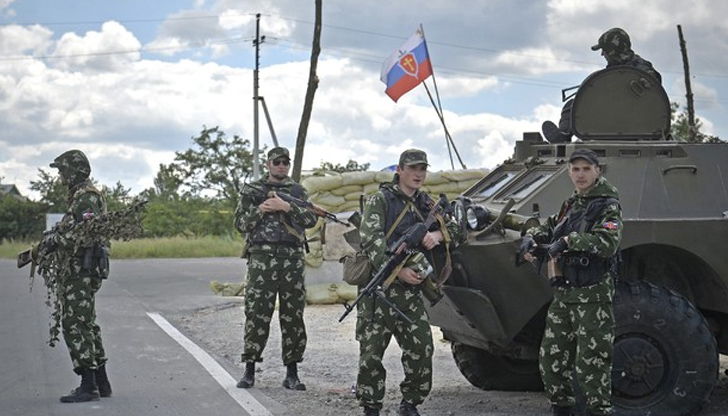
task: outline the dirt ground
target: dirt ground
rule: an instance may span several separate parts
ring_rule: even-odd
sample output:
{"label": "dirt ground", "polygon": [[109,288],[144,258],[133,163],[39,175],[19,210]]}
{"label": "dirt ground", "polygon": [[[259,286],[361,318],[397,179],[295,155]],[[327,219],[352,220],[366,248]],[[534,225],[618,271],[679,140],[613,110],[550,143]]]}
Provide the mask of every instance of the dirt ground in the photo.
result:
{"label": "dirt ground", "polygon": [[[286,371],[280,360],[281,348],[280,332],[276,313],[271,328],[271,335],[256,377],[256,389],[285,407],[271,409],[278,416],[327,416],[360,415],[361,411],[351,391],[357,375],[358,345],[354,337],[355,313],[350,314],[342,323],[337,322],[344,310],[342,305],[311,305],[305,311],[308,339],[305,361],[299,366],[299,376],[307,386],[306,392],[293,392],[280,387]],[[448,344],[437,327],[433,327],[435,349],[433,390],[427,400],[418,408],[424,416],[495,416],[518,415],[546,416],[551,414],[547,401],[541,393],[485,391],[475,388],[461,375],[454,362]],[[210,352],[230,362],[229,368],[237,368],[236,378],[241,377],[244,369],[239,359],[242,348],[243,322],[242,301],[237,300],[224,307],[201,310],[188,315],[172,318],[181,330]],[[399,348],[394,339],[385,356],[385,366],[387,370],[387,391],[382,415],[396,415],[400,398],[398,384],[403,379]],[[699,416],[715,416],[728,415],[728,378],[725,374],[728,360],[721,355],[720,380],[709,405]]]}

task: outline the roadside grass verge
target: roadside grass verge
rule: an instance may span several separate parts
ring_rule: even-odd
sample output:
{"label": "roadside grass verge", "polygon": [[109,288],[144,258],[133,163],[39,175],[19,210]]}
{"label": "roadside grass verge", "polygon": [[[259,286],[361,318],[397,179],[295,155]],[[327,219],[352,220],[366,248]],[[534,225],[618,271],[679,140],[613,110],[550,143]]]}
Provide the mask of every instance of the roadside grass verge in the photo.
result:
{"label": "roadside grass verge", "polygon": [[[243,246],[242,237],[218,236],[207,236],[203,237],[174,237],[134,239],[129,241],[111,241],[111,256],[112,260],[123,259],[171,258],[233,257],[240,256]],[[14,259],[21,252],[30,248],[32,243],[27,242],[3,241],[0,245],[0,258]]]}

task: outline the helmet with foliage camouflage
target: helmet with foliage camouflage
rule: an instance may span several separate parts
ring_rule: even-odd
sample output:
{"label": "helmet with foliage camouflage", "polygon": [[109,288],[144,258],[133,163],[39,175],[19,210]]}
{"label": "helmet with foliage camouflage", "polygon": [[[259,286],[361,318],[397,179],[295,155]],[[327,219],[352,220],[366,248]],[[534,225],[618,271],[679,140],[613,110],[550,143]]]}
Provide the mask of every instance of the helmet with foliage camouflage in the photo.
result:
{"label": "helmet with foliage camouflage", "polygon": [[82,151],[73,149],[75,150],[69,150],[56,157],[50,166],[58,169],[61,174],[66,178],[71,186],[75,185],[85,180],[90,176],[91,168],[87,157]]}
{"label": "helmet with foliage camouflage", "polygon": [[619,63],[624,63],[629,59],[632,53],[631,46],[631,41],[627,32],[620,28],[616,27],[608,30],[601,35],[597,44],[590,48],[595,51],[602,49],[604,55],[610,62]]}

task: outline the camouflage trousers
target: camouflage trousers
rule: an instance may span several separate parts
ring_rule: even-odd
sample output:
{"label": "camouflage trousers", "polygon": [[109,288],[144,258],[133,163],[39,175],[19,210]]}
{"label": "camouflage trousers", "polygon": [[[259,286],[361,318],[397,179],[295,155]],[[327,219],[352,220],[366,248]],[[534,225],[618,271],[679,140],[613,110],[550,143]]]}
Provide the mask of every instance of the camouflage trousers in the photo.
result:
{"label": "camouflage trousers", "polygon": [[269,336],[271,319],[274,311],[277,297],[279,305],[279,318],[282,341],[282,359],[284,365],[302,362],[306,346],[307,338],[303,316],[305,306],[304,263],[303,258],[273,255],[265,253],[251,253],[248,260],[247,284],[245,290],[245,308],[244,349],[241,357],[243,362],[261,362],[263,352]]}
{"label": "camouflage trousers", "polygon": [[560,301],[558,291],[549,308],[546,323],[546,327],[540,350],[540,370],[546,394],[553,405],[564,406],[573,406],[575,402],[572,379],[577,382],[585,398],[587,410],[596,415],[610,415],[612,410],[611,403],[611,375],[615,324],[612,304],[607,302],[567,303]]}
{"label": "camouflage trousers", "polygon": [[63,337],[70,354],[74,370],[78,375],[84,370],[94,370],[106,363],[107,359],[104,350],[99,326],[96,322],[95,301],[95,295],[101,286],[102,279],[94,276],[73,275],[67,280],[60,297],[62,311],[61,321]]}
{"label": "camouflage trousers", "polygon": [[386,371],[381,361],[393,335],[402,350],[401,360],[404,371],[404,380],[399,384],[403,399],[417,406],[424,401],[432,387],[432,370],[433,340],[427,313],[421,295],[420,287],[406,287],[394,284],[386,292],[387,299],[414,321],[413,325],[408,324],[390,307],[380,300],[366,297],[358,305],[356,329],[356,337],[360,345],[359,368],[357,382],[356,394],[361,406],[381,408],[385,393]]}

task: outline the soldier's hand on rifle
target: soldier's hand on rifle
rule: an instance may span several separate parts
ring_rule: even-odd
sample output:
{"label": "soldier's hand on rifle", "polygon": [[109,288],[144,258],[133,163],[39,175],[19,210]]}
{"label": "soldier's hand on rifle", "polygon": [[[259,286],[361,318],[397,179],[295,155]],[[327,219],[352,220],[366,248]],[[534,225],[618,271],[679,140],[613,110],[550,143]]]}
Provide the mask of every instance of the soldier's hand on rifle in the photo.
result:
{"label": "soldier's hand on rifle", "polygon": [[533,253],[537,245],[532,236],[527,234],[523,236],[521,244],[519,250],[519,255],[526,261],[531,262],[536,259]]}
{"label": "soldier's hand on rifle", "polygon": [[567,237],[561,237],[550,245],[548,249],[548,254],[550,258],[555,258],[564,251],[568,248],[568,241]]}
{"label": "soldier's hand on rifle", "polygon": [[443,242],[443,236],[441,230],[436,230],[438,231],[427,232],[423,238],[421,245],[427,250],[432,250],[435,246],[439,245],[442,240]]}
{"label": "soldier's hand on rifle", "polygon": [[397,276],[402,281],[411,285],[417,285],[421,284],[425,276],[424,276],[419,272],[408,267],[403,267],[399,272]]}
{"label": "soldier's hand on rifle", "polygon": [[281,211],[285,212],[289,212],[291,208],[290,204],[279,197],[275,192],[271,192],[269,197],[258,206],[259,211],[262,213],[268,213]]}

